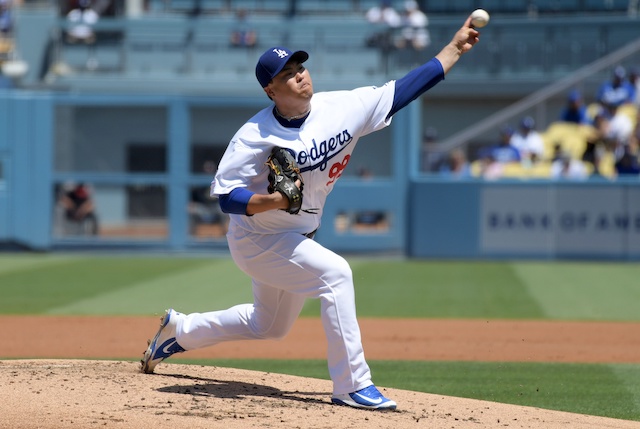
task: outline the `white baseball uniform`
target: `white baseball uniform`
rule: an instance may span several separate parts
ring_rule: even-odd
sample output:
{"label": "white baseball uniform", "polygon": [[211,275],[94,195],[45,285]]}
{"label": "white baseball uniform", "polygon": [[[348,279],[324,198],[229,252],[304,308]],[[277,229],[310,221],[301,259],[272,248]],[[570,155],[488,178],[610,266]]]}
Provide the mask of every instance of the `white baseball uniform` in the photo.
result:
{"label": "white baseball uniform", "polygon": [[176,340],[186,350],[199,348],[230,340],[280,338],[287,334],[302,309],[306,298],[319,298],[321,302],[321,316],[328,343],[328,364],[335,394],[354,392],[372,384],[370,370],[365,359],[357,320],[352,272],[345,259],[305,236],[319,228],[325,200],[346,167],[359,138],[389,125],[391,119],[387,117],[394,101],[395,80],[380,87],[364,87],[349,91],[322,92],[312,95],[310,113],[300,128],[283,127],[274,116],[273,106],[264,109],[248,121],[233,137],[221,161],[212,186],[212,194],[226,195],[239,186],[255,193],[266,194],[268,184],[266,160],[274,145],[292,150],[301,169],[304,182],[302,209],[318,209],[316,214],[303,212],[294,216],[282,210],[271,210],[250,216],[231,214],[227,237],[231,255],[239,267],[252,278],[254,303],[235,306],[226,310],[191,314],[178,320]]}

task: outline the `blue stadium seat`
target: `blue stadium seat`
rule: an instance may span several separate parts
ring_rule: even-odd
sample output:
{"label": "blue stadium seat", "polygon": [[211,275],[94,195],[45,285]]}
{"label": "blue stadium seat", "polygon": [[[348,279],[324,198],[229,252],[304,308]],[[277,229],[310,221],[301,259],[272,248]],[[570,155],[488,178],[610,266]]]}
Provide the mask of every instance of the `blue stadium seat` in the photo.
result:
{"label": "blue stadium seat", "polygon": [[620,48],[625,45],[633,41],[636,41],[640,36],[640,23],[636,26],[612,26],[607,29],[607,45],[609,50],[614,50]]}
{"label": "blue stadium seat", "polygon": [[276,13],[282,15],[286,13],[289,7],[289,0],[261,0],[257,6],[260,11],[270,13]]}
{"label": "blue stadium seat", "polygon": [[186,26],[181,22],[173,20],[168,21],[160,20],[134,22],[128,29],[125,39],[126,69],[130,72],[161,73],[173,73],[184,71],[186,64]]}
{"label": "blue stadium seat", "polygon": [[244,9],[250,12],[259,10],[259,8],[261,1],[259,0],[232,0],[230,4],[232,10]]}
{"label": "blue stadium seat", "polygon": [[[330,51],[332,50],[322,52],[322,65],[321,69],[323,74],[330,74],[335,77],[345,77],[351,79],[359,79],[380,74],[382,69],[380,50],[361,48],[363,49],[348,51],[344,50]],[[371,82],[371,84],[378,84],[382,82]]]}
{"label": "blue stadium seat", "polygon": [[305,0],[297,2],[297,12],[304,14],[326,14],[330,15],[342,12],[353,12],[353,6],[350,1],[340,0]]}
{"label": "blue stadium seat", "polygon": [[[224,58],[231,50],[229,46],[229,39],[232,26],[232,22],[214,21],[200,21],[196,23],[193,32],[193,37],[189,52],[190,58],[189,66],[192,72],[197,72],[212,73],[228,69],[227,65]],[[230,58],[234,59],[237,56],[231,53]]]}
{"label": "blue stadium seat", "polygon": [[506,25],[500,28],[499,50],[496,56],[500,62],[500,67],[502,71],[507,73],[530,74],[541,74],[549,66],[548,61],[547,49],[548,49],[546,37],[545,28],[537,25]]}
{"label": "blue stadium seat", "polygon": [[555,29],[555,39],[553,43],[556,49],[558,57],[565,62],[569,59],[571,65],[575,68],[581,67],[602,57],[606,52],[606,41],[592,25],[573,25],[569,26],[561,27]]}
{"label": "blue stadium seat", "polygon": [[83,70],[87,68],[87,64],[93,53],[93,47],[85,44],[60,44],[58,55],[58,60],[74,70]]}
{"label": "blue stadium seat", "polygon": [[528,12],[529,6],[529,0],[504,0],[502,3],[500,12],[504,13],[523,14]]}
{"label": "blue stadium seat", "polygon": [[594,12],[623,12],[627,11],[628,6],[629,2],[628,0],[583,0],[584,7],[587,11]]}
{"label": "blue stadium seat", "polygon": [[93,58],[96,62],[96,66],[98,70],[111,71],[121,71],[124,66],[124,53],[121,45],[115,44],[104,44],[98,43],[93,53]]}
{"label": "blue stadium seat", "polygon": [[[423,11],[428,14],[430,13],[435,14],[450,14],[455,12],[456,8],[455,2],[451,0],[426,0],[423,7]],[[398,8],[399,11],[403,9],[403,5],[401,3]]]}

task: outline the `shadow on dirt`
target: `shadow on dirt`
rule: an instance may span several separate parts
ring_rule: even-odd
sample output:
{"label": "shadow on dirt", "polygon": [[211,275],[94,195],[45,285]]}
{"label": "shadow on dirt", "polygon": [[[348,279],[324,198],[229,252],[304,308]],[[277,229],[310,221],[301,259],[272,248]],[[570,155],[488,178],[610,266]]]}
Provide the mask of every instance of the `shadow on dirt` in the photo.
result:
{"label": "shadow on dirt", "polygon": [[158,374],[158,376],[194,381],[193,385],[179,385],[167,386],[155,389],[160,392],[167,393],[185,394],[194,396],[237,399],[247,397],[276,398],[274,399],[293,401],[309,404],[329,405],[332,406],[328,399],[323,399],[315,398],[321,396],[325,398],[330,398],[330,392],[315,392],[285,391],[266,385],[250,383],[211,379],[178,374]]}

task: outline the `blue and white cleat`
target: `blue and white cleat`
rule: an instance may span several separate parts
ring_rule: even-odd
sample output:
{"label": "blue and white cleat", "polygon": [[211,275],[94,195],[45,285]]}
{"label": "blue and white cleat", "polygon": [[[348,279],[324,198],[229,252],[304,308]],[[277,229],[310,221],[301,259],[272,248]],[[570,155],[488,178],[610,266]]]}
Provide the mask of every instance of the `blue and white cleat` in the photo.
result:
{"label": "blue and white cleat", "polygon": [[397,406],[396,402],[383,396],[374,385],[372,385],[352,393],[336,395],[332,397],[332,402],[339,405],[349,406],[357,408],[384,410],[395,410]]}
{"label": "blue and white cleat", "polygon": [[153,373],[155,366],[167,358],[176,353],[184,352],[185,350],[176,342],[176,330],[177,318],[182,315],[172,309],[168,309],[165,316],[162,317],[160,327],[153,340],[148,341],[148,346],[141,361],[141,371],[144,373]]}

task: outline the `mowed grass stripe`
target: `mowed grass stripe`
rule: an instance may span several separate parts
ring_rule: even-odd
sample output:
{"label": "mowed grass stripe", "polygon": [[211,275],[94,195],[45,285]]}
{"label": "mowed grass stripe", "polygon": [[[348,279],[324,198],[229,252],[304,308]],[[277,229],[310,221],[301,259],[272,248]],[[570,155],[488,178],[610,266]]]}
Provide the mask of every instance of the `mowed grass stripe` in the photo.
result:
{"label": "mowed grass stripe", "polygon": [[[544,312],[535,299],[530,295],[529,290],[518,275],[514,273],[510,264],[501,262],[443,262],[376,260],[363,261],[359,259],[352,266],[356,291],[357,309],[359,317],[445,318],[494,318],[537,319],[543,317]],[[319,312],[319,303],[309,303],[302,313],[307,316],[317,316]]]}
{"label": "mowed grass stripe", "polygon": [[[26,254],[4,254],[0,253],[0,276],[13,272],[28,271],[36,268],[64,263],[69,260],[74,260],[78,257],[70,256],[52,255]],[[0,287],[2,284],[0,281]]]}
{"label": "mowed grass stripe", "polygon": [[[521,319],[549,319],[635,321],[640,319],[640,267],[633,264],[542,262],[521,263],[500,261],[488,262],[419,261],[354,258],[351,262],[355,282],[358,316],[363,317]],[[251,300],[251,281],[229,258],[147,257],[143,256],[103,257],[66,256],[57,260],[47,256],[34,255],[28,258],[3,258],[4,270],[0,270],[0,312],[7,314],[31,313],[82,314],[155,314],[169,306],[188,312],[222,309]],[[302,314],[308,317],[319,317],[319,300],[308,300]]]}
{"label": "mowed grass stripe", "polygon": [[235,268],[233,261],[226,259],[214,259],[188,269],[166,273],[162,276],[146,279],[130,284],[125,288],[110,290],[48,310],[49,314],[107,314],[114,315],[159,314],[169,307],[184,312],[203,312],[227,308],[239,303],[252,302],[251,283],[248,277]]}
{"label": "mowed grass stripe", "polygon": [[640,264],[577,262],[526,262],[512,264],[520,282],[526,286],[530,295],[534,297],[549,319],[631,321],[640,319]]}
{"label": "mowed grass stripe", "polygon": [[[613,372],[618,378],[621,384],[626,387],[633,402],[633,408],[630,413],[634,410],[640,410],[640,365],[626,364],[610,364],[609,366]],[[640,417],[635,419],[640,420]]]}
{"label": "mowed grass stripe", "polygon": [[6,314],[42,314],[53,308],[65,306],[77,301],[101,295],[110,291],[125,289],[140,282],[163,278],[164,276],[210,263],[210,261],[202,259],[140,258],[80,257],[53,265],[38,266],[33,269],[0,273],[0,282],[2,293],[0,301],[0,312]]}
{"label": "mowed grass stripe", "polygon": [[[637,400],[636,392],[631,391],[621,377],[625,376],[637,381],[640,376],[640,365],[536,363],[451,362],[401,361],[369,361],[374,380],[380,386],[437,394],[584,414],[630,420],[640,420],[640,405]],[[169,362],[229,367],[310,377],[328,379],[326,361],[318,360],[293,361],[255,360],[186,360],[172,358]]]}

